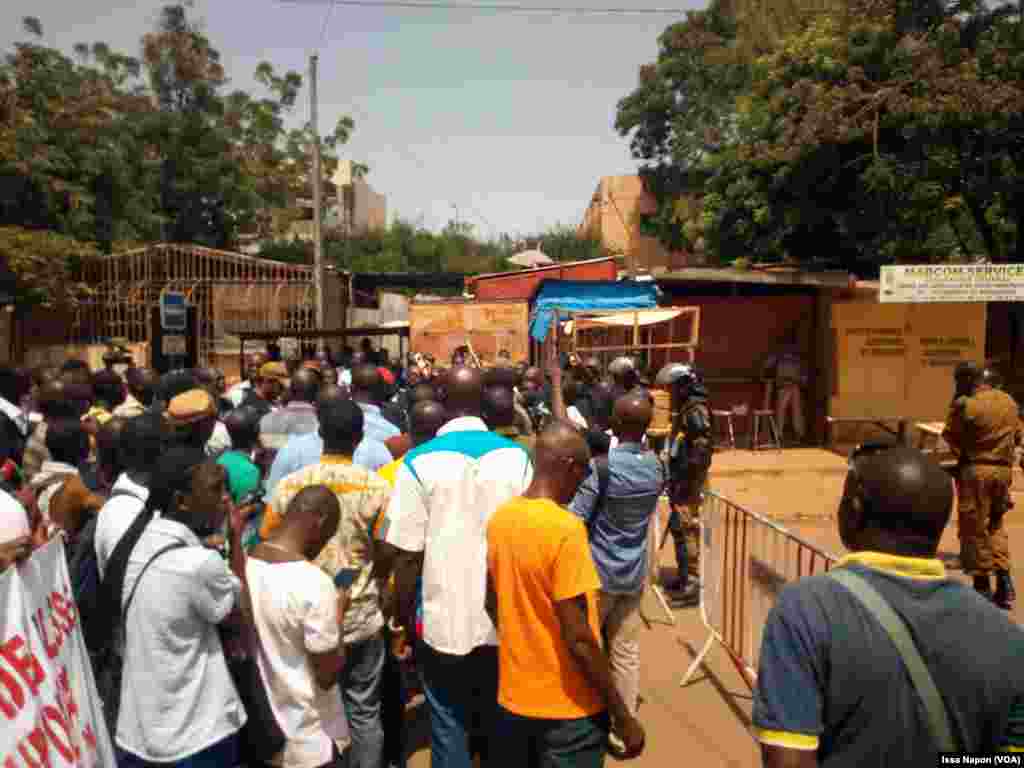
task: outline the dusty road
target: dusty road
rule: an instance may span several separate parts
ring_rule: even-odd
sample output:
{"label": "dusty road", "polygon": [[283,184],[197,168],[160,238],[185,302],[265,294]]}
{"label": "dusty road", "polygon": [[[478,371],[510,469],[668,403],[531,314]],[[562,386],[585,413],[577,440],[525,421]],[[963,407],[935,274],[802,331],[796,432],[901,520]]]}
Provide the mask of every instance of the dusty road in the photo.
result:
{"label": "dusty road", "polygon": [[[647,732],[647,752],[630,764],[640,768],[674,768],[681,765],[750,768],[760,766],[759,751],[748,730],[751,707],[750,691],[723,649],[713,648],[687,688],[679,688],[680,678],[706,641],[707,633],[701,622],[698,608],[675,611],[676,627],[654,624],[642,634],[642,719]],[[845,460],[822,451],[795,451],[754,455],[741,451],[716,456],[716,472],[711,484],[716,492],[748,509],[774,517],[800,536],[840,556],[843,552],[833,519],[845,476]],[[1017,507],[1010,515],[1009,526],[1012,552],[1019,552],[1013,576],[1024,587],[1024,492],[1015,494]],[[416,736],[410,768],[429,768],[426,710],[421,706],[409,712]],[[963,578],[956,566],[958,544],[954,519],[943,538],[939,554],[952,566],[950,574]],[[648,594],[644,611],[654,619],[662,615],[656,601]],[[670,544],[661,555],[664,567],[675,566]],[[1023,492],[1024,479],[1018,474],[1014,483]],[[1020,606],[1013,614],[1017,621],[1024,623]]]}

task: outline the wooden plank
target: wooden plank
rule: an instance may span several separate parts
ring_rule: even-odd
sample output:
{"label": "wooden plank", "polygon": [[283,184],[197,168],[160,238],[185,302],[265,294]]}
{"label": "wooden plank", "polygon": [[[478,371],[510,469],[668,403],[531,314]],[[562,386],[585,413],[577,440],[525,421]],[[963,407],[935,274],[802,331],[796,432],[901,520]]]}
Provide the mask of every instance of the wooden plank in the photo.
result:
{"label": "wooden plank", "polygon": [[527,360],[529,356],[528,321],[528,302],[511,302],[507,301],[470,303],[462,301],[446,302],[417,302],[410,305],[410,351],[433,355],[438,362],[449,360],[455,349],[468,343],[485,362],[494,362],[499,351],[507,349],[513,360]]}

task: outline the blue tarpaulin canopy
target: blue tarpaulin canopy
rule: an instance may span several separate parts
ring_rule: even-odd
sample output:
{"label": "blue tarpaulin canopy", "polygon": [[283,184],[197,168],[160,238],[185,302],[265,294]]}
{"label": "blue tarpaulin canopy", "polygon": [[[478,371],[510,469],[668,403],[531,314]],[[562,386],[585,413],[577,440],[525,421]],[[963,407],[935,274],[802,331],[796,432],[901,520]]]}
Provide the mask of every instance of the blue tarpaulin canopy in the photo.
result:
{"label": "blue tarpaulin canopy", "polygon": [[555,310],[566,312],[615,311],[624,310],[649,309],[657,308],[657,288],[654,282],[581,281],[547,280],[542,283],[536,294],[530,321],[530,332],[533,339],[542,342],[547,338]]}

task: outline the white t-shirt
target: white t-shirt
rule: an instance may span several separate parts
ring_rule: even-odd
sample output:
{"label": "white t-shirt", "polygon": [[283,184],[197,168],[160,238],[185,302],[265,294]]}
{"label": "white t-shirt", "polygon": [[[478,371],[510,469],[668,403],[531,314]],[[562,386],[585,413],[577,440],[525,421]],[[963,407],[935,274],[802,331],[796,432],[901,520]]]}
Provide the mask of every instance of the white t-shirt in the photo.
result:
{"label": "white t-shirt", "polygon": [[589,426],[587,421],[575,405],[571,405],[566,408],[568,419],[578,427],[585,430]]}
{"label": "white t-shirt", "polygon": [[408,452],[398,471],[385,519],[385,541],[407,552],[424,552],[422,583],[424,641],[438,652],[463,656],[482,645],[497,645],[496,631],[484,608],[486,589],[487,555],[486,525],[500,504],[522,494],[532,481],[533,469],[529,455],[523,447],[488,431],[483,421],[475,417],[454,418],[438,431],[438,437]]}
{"label": "white t-shirt", "polygon": [[149,495],[148,489],[132,481],[127,474],[121,474],[111,489],[111,497],[98,512],[94,537],[94,545],[96,552],[98,569],[101,579],[105,577],[106,566],[117,544],[143,510]]}
{"label": "white t-shirt", "polygon": [[247,390],[251,389],[252,385],[250,381],[244,380],[233,386],[226,392],[225,397],[235,408],[239,407],[246,394]]}
{"label": "white t-shirt", "polygon": [[337,649],[340,639],[337,611],[337,594],[331,579],[320,569],[308,562],[269,563],[255,558],[248,558],[246,572],[260,644],[259,667],[275,717],[288,740],[283,751],[269,762],[283,768],[316,768],[329,762],[333,752],[332,740],[348,742],[348,729],[338,685],[328,690],[321,689],[316,682],[309,654],[325,653]]}
{"label": "white t-shirt", "polygon": [[120,712],[115,737],[120,747],[148,762],[177,762],[198,753],[240,731],[248,718],[229,674],[217,627],[232,611],[240,595],[240,583],[217,552],[202,546],[195,533],[177,521],[162,518],[151,521],[131,554],[125,580],[123,598],[126,602],[144,565],[165,546],[178,541],[186,546],[167,551],[148,567],[128,609]]}
{"label": "white t-shirt", "polygon": [[0,490],[0,543],[5,543],[31,534],[27,512],[18,499],[4,491]]}
{"label": "white t-shirt", "polygon": [[215,425],[213,432],[205,447],[205,451],[208,456],[216,458],[232,448],[232,443],[229,432],[223,422],[218,420]]}

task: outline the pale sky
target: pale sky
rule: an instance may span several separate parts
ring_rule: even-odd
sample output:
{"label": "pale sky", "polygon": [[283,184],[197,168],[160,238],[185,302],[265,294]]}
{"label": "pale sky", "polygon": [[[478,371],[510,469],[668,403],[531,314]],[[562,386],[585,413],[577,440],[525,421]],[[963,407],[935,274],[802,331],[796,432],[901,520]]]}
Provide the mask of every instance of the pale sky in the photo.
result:
{"label": "pale sky", "polygon": [[[601,176],[636,172],[627,143],[613,129],[616,103],[635,87],[639,65],[655,60],[660,31],[683,15],[586,16],[336,6],[332,12],[325,43],[319,46],[328,4],[271,0],[197,0],[192,15],[204,19],[208,36],[221,53],[232,86],[260,93],[251,76],[259,60],[269,60],[279,72],[294,69],[306,72],[309,54],[320,47],[320,131],[329,132],[341,114],[351,114],[357,127],[340,155],[370,165],[370,185],[387,196],[389,220],[394,214],[433,229],[441,228],[457,213],[485,239],[502,232],[525,234],[558,223],[577,226]],[[119,51],[139,55],[140,36],[152,27],[162,3],[89,0],[4,0],[0,41],[5,52],[19,38],[22,16],[36,15],[44,26],[44,42],[69,52],[74,43],[104,41]],[[522,4],[573,6],[700,7],[700,0],[522,0]],[[295,113],[296,121],[308,117],[308,94],[304,92]]]}

